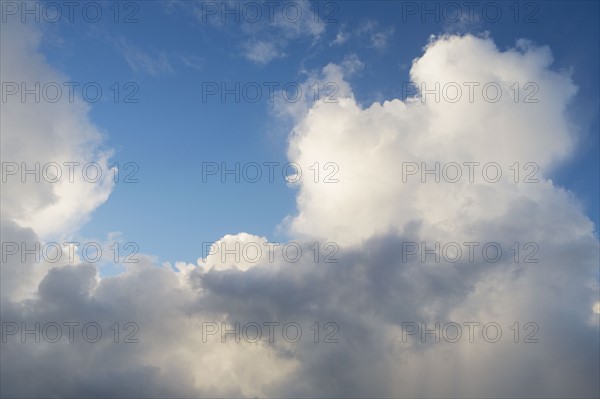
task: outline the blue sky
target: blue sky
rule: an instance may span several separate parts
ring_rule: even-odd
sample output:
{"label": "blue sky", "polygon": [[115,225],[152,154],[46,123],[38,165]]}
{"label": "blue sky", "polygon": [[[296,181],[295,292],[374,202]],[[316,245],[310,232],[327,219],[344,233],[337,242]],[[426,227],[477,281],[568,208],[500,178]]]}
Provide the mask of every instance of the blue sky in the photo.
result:
{"label": "blue sky", "polygon": [[[277,116],[265,92],[257,103],[235,102],[231,96],[223,103],[215,95],[206,102],[202,101],[202,82],[229,83],[302,82],[307,79],[305,72],[316,71],[329,63],[339,63],[353,53],[364,63],[364,70],[348,78],[361,105],[402,97],[402,83],[409,80],[408,72],[413,59],[420,56],[431,34],[489,32],[500,49],[513,47],[517,38],[525,38],[550,47],[554,56],[553,69],[570,69],[579,92],[571,107],[581,129],[580,145],[572,160],[553,176],[557,183],[574,192],[584,205],[586,214],[598,225],[598,73],[598,47],[593,45],[598,37],[597,2],[535,2],[536,8],[521,3],[521,18],[532,12],[532,23],[514,22],[512,3],[502,1],[502,18],[497,22],[489,22],[477,10],[475,22],[455,23],[443,19],[437,24],[433,15],[403,15],[403,2],[379,1],[366,3],[360,1],[338,2],[338,9],[321,9],[324,19],[328,12],[335,11],[319,36],[301,35],[286,39],[280,50],[281,56],[262,63],[244,55],[244,42],[255,35],[230,17],[226,24],[219,21],[220,14],[207,16],[209,22],[204,22],[198,12],[202,2],[139,2],[139,10],[124,7],[121,13],[135,12],[136,23],[114,23],[109,9],[105,7],[105,17],[98,24],[62,21],[56,24],[42,24],[45,34],[42,49],[50,64],[67,74],[72,81],[84,82],[97,81],[105,89],[115,82],[134,82],[139,88],[137,103],[116,103],[107,96],[91,107],[91,118],[106,134],[105,146],[115,150],[112,160],[119,163],[134,162],[139,165],[139,184],[117,184],[109,200],[96,210],[81,232],[84,237],[103,237],[111,231],[121,231],[125,240],[138,242],[141,252],[157,255],[160,259],[194,261],[202,242],[211,242],[228,233],[246,231],[275,240],[286,240],[286,234],[277,228],[286,215],[295,214],[295,190],[279,179],[274,183],[222,183],[213,178],[204,184],[201,179],[202,162],[286,162],[287,137],[290,121]],[[260,38],[277,43],[282,30],[261,24]],[[372,43],[374,32],[386,38],[379,48]],[[341,45],[331,45],[341,31],[348,39]]]}

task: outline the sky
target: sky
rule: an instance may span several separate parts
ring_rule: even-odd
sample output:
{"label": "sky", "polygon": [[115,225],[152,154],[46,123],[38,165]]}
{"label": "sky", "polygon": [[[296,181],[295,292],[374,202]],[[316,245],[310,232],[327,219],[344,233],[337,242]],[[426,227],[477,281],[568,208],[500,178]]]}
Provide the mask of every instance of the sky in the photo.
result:
{"label": "sky", "polygon": [[[1,271],[2,397],[541,397],[599,397],[599,206],[599,3],[595,1],[451,2],[368,1],[217,2],[187,1],[17,2],[1,0],[2,267]],[[291,323],[304,334],[296,341],[277,329]],[[103,338],[88,339],[86,323],[100,327]],[[57,324],[63,338],[52,340]],[[264,334],[252,340],[257,324]]]}

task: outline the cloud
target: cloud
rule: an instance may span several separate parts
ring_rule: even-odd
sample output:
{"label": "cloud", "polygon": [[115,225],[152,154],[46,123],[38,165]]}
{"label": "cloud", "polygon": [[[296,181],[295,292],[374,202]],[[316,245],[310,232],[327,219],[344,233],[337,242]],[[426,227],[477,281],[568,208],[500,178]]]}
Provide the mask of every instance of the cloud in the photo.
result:
{"label": "cloud", "polygon": [[287,56],[286,49],[293,43],[308,41],[310,47],[319,42],[326,29],[325,21],[315,20],[310,1],[305,0],[291,2],[266,4],[251,3],[251,6],[240,2],[204,3],[199,5],[191,4],[192,13],[200,24],[219,29],[225,29],[240,40],[241,55],[253,62],[260,65],[265,65],[275,60]]}
{"label": "cloud", "polygon": [[[37,300],[18,303],[3,298],[3,321],[24,321],[31,330],[36,320],[45,325],[54,321],[99,322],[107,337],[94,345],[83,341],[78,327],[74,344],[22,343],[13,335],[3,349],[3,395],[118,396],[242,396],[303,397],[312,395],[362,397],[375,394],[382,397],[417,396],[453,397],[460,396],[547,396],[553,393],[592,397],[594,392],[597,326],[583,323],[589,312],[584,305],[594,293],[583,288],[594,267],[597,244],[593,239],[582,240],[576,247],[571,241],[552,250],[538,268],[522,270],[510,261],[492,264],[435,265],[401,261],[400,244],[413,237],[377,237],[364,245],[343,251],[337,264],[314,263],[311,255],[292,265],[277,255],[273,264],[260,264],[245,271],[233,269],[205,271],[190,264],[189,284],[178,277],[179,271],[145,261],[121,276],[99,279],[92,265],[68,266],[50,271],[40,283]],[[469,344],[466,338],[458,344],[422,344],[414,339],[402,343],[401,322],[424,320],[432,328],[435,322],[494,321],[502,325],[506,339],[498,344],[485,343],[478,334],[476,344]],[[273,344],[265,339],[255,345],[242,338],[238,344],[231,333],[224,344],[220,332],[203,341],[203,323],[229,326],[270,322],[300,324],[305,338],[294,344],[282,340],[280,327]],[[523,324],[531,319],[539,324],[538,344],[515,344],[509,328],[516,320]],[[139,327],[136,344],[114,343],[110,326],[117,322],[122,326],[131,321]],[[315,343],[311,325],[319,321],[320,341]],[[578,269],[565,268],[563,261],[576,258]],[[27,371],[37,374],[34,384],[24,383]],[[553,364],[552,359],[569,357],[569,364]],[[335,342],[324,343],[325,336],[334,333]],[[335,323],[336,328],[322,329],[327,322]]]}
{"label": "cloud", "polygon": [[[273,111],[279,117],[289,117],[296,122],[305,117],[315,102],[336,102],[341,98],[347,97],[352,95],[352,90],[349,83],[343,77],[352,77],[364,69],[365,63],[355,54],[349,54],[342,59],[338,64],[334,63],[330,63],[324,67],[321,71],[306,71],[307,79],[305,82],[298,82],[304,95],[297,101],[291,102],[284,100],[282,96],[276,96]],[[308,164],[300,164],[303,170],[307,170],[315,162]],[[319,88],[316,96],[315,94],[315,87]]]}
{"label": "cloud", "polygon": [[[503,53],[498,51],[491,40],[465,36],[461,37],[443,37],[429,44],[424,55],[413,63],[410,76],[417,86],[432,90],[439,84],[438,99],[432,94],[424,94],[425,102],[413,97],[404,102],[396,99],[374,104],[364,109],[358,104],[336,66],[329,65],[322,71],[327,81],[335,81],[340,88],[337,102],[317,102],[296,125],[288,150],[289,159],[302,165],[331,162],[339,167],[339,184],[321,184],[304,180],[297,198],[299,212],[290,225],[294,234],[324,237],[352,245],[390,231],[401,233],[418,221],[430,236],[468,238],[483,220],[492,220],[506,214],[517,199],[525,198],[540,205],[540,223],[579,226],[582,234],[592,231],[593,226],[574,206],[568,194],[554,187],[549,177],[554,167],[567,159],[576,144],[575,129],[564,111],[577,90],[567,75],[550,71],[551,55],[547,48],[514,49]],[[466,175],[457,183],[422,184],[420,174],[402,183],[403,162],[426,163],[431,169],[437,161],[442,164],[472,162],[501,164],[504,174],[498,183],[491,184],[481,179],[482,169],[477,170],[479,178],[472,185]],[[531,162],[539,166],[540,184],[511,184],[510,165]],[[514,101],[510,88],[515,82],[535,82],[539,90],[536,94],[539,103],[526,104]],[[482,92],[487,82],[498,82],[504,94],[498,102],[485,101]],[[462,95],[458,101],[451,102],[442,97],[442,87],[462,86]],[[472,103],[467,89],[462,82],[480,82]],[[563,214],[554,212],[552,205],[573,213],[563,220]],[[553,202],[541,199],[550,194]],[[494,198],[493,204],[480,198]],[[517,227],[525,221],[515,220]]]}
{"label": "cloud", "polygon": [[[100,278],[94,265],[79,263],[46,269],[40,264],[2,263],[2,279],[34,288],[33,295],[22,301],[11,287],[2,287],[2,320],[28,324],[73,321],[99,323],[106,335],[95,344],[84,341],[78,328],[74,343],[20,342],[18,334],[3,342],[0,366],[2,396],[123,397],[157,396],[184,397],[327,397],[475,397],[540,396],[598,397],[599,316],[592,311],[598,300],[597,267],[598,242],[593,226],[570,193],[552,184],[551,173],[569,158],[576,145],[576,131],[565,110],[576,89],[568,75],[552,71],[550,49],[528,45],[501,52],[489,38],[448,36],[433,39],[412,66],[411,77],[417,84],[494,81],[507,91],[514,82],[537,82],[539,102],[529,107],[508,97],[494,102],[396,100],[360,107],[345,76],[360,65],[358,58],[324,66],[319,79],[338,83],[338,101],[307,104],[303,112],[293,112],[295,126],[290,135],[288,158],[300,164],[330,161],[339,165],[338,184],[321,184],[303,178],[297,197],[298,212],[290,218],[289,229],[305,255],[293,263],[277,250],[272,261],[233,262],[208,255],[205,266],[182,263],[158,265],[146,258],[117,276]],[[493,161],[507,168],[515,161],[539,164],[538,183],[518,184],[506,176],[498,182],[422,183],[418,178],[402,182],[402,162]],[[511,251],[498,262],[462,259],[457,262],[421,262],[419,256],[404,260],[403,242],[497,241],[507,248],[515,242],[537,242],[539,263],[514,263]],[[498,322],[505,334],[497,344],[464,338],[457,343],[421,343],[417,335],[402,341],[402,322],[453,322]],[[282,339],[280,326],[273,341],[221,340],[221,334],[206,336],[205,324],[221,327],[269,322],[298,323],[304,332],[296,344]],[[37,230],[3,220],[3,240],[38,241]],[[340,244],[338,262],[315,261],[315,242],[322,252],[329,241]],[[267,242],[267,238],[243,233],[223,237],[218,243]],[[527,321],[537,324],[539,343],[522,343]],[[122,343],[125,324],[135,322],[137,343]],[[510,326],[519,321],[520,342],[515,344]],[[119,343],[114,343],[114,322],[119,322]]]}
{"label": "cloud", "polygon": [[181,55],[180,58],[184,65],[188,67],[196,70],[201,71],[204,69],[205,61],[206,60],[202,58],[197,56],[192,55],[186,56],[188,55]]}
{"label": "cloud", "polygon": [[358,37],[363,36],[369,36],[370,46],[378,50],[383,51],[387,47],[388,41],[393,35],[396,30],[392,27],[382,30],[380,26],[376,21],[369,20],[364,22],[355,30],[354,35]]}
{"label": "cloud", "polygon": [[351,54],[346,56],[342,62],[341,65],[344,71],[345,76],[351,76],[364,69],[365,64],[360,59],[356,54]]}
{"label": "cloud", "polygon": [[349,39],[350,35],[346,32],[342,30],[339,30],[337,34],[335,39],[329,44],[332,45],[341,45],[343,44]]}
{"label": "cloud", "polygon": [[388,29],[389,30],[378,32],[372,33],[370,38],[372,47],[373,47],[379,50],[384,50],[387,46],[389,38],[393,35],[394,31],[393,27]]}
{"label": "cloud", "polygon": [[250,60],[259,64],[266,64],[277,58],[281,58],[286,55],[280,50],[276,44],[272,42],[259,40],[257,41],[249,41],[243,44],[244,52],[244,56]]}
{"label": "cloud", "polygon": [[[7,174],[2,184],[3,191],[11,194],[2,196],[2,219],[14,221],[23,227],[32,229],[45,239],[57,238],[74,233],[97,207],[107,200],[113,188],[112,173],[107,161],[112,151],[103,147],[103,133],[89,119],[90,106],[77,95],[69,99],[69,88],[63,83],[71,81],[68,77],[51,67],[38,51],[41,40],[40,32],[33,30],[23,24],[10,22],[2,25],[2,45],[1,76],[2,82],[31,90],[39,83],[38,100],[31,94],[23,99],[21,92],[7,97],[2,106],[2,150],[3,171],[9,172],[9,163],[14,174]],[[46,93],[42,88],[48,85],[58,86],[61,93],[57,98],[51,88]],[[90,179],[83,178],[83,168],[95,162],[89,172]],[[99,168],[103,174],[95,184],[95,172]],[[23,176],[24,169],[35,170],[37,166],[37,171]],[[56,183],[51,183],[57,173],[61,175]],[[52,166],[46,167],[51,163],[57,164],[60,170]],[[67,163],[72,162],[72,174]]]}
{"label": "cloud", "polygon": [[334,40],[329,43],[330,46],[339,46],[344,44],[353,37],[356,38],[367,36],[369,40],[369,46],[383,52],[387,47],[389,40],[395,32],[395,28],[391,27],[383,30],[378,23],[372,20],[368,20],[359,25],[357,28],[352,31],[347,31],[346,26],[342,25],[338,31]]}
{"label": "cloud", "polygon": [[[165,53],[158,52],[154,55],[149,54],[128,41],[124,38],[120,37],[116,44],[118,49],[124,57],[127,63],[133,71],[146,74],[151,76],[155,76],[173,72],[173,69]],[[188,65],[188,61],[184,60],[184,64]]]}
{"label": "cloud", "polygon": [[207,257],[198,259],[198,265],[209,270],[226,270],[232,268],[246,271],[256,264],[269,262],[269,252],[271,252],[268,241],[265,237],[261,237],[245,233],[240,233],[235,235],[226,235],[212,244],[208,249],[208,253]]}

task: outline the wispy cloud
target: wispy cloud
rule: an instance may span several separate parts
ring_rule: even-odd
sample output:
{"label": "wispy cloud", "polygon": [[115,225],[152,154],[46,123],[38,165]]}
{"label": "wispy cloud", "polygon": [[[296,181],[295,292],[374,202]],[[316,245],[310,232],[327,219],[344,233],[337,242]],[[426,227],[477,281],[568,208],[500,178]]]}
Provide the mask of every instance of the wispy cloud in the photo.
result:
{"label": "wispy cloud", "polygon": [[197,70],[202,70],[204,67],[205,59],[201,57],[194,55],[180,55],[179,57],[182,63],[187,67]]}
{"label": "wispy cloud", "polygon": [[280,50],[275,42],[258,40],[251,40],[243,44],[243,53],[246,58],[250,60],[259,64],[266,64],[277,58],[281,58],[285,56],[282,50]]}
{"label": "wispy cloud", "polygon": [[350,34],[346,31],[344,26],[342,26],[338,32],[335,39],[330,43],[330,46],[337,45],[341,45],[345,43],[346,43],[350,36]]}
{"label": "wispy cloud", "polygon": [[383,50],[387,47],[389,38],[394,34],[394,28],[389,28],[389,29],[372,33],[370,37],[371,46],[379,50]]}
{"label": "wispy cloud", "polygon": [[[282,7],[269,11],[269,7],[265,5],[261,8],[261,16],[249,21],[248,16],[244,14],[245,8],[241,6],[242,2],[202,4],[203,5],[189,4],[189,14],[193,15],[201,26],[227,32],[239,40],[240,54],[248,60],[260,65],[264,65],[287,55],[286,49],[293,43],[301,41],[308,41],[309,48],[319,42],[326,31],[328,25],[322,20],[315,20],[310,1],[303,0],[293,2],[293,9],[297,10],[297,18],[282,12]],[[228,15],[224,10],[232,11]]]}
{"label": "wispy cloud", "polygon": [[395,32],[394,27],[385,28],[381,27],[379,23],[369,20],[364,22],[353,31],[348,31],[345,26],[342,26],[338,32],[334,40],[330,42],[330,46],[342,45],[352,38],[368,37],[369,43],[369,47],[371,47],[381,51],[385,50],[388,46],[389,40]]}
{"label": "wispy cloud", "polygon": [[143,73],[148,75],[155,76],[167,73],[172,73],[173,69],[166,54],[155,50],[153,55],[144,51],[121,36],[117,42],[117,47],[132,70],[139,73]]}

